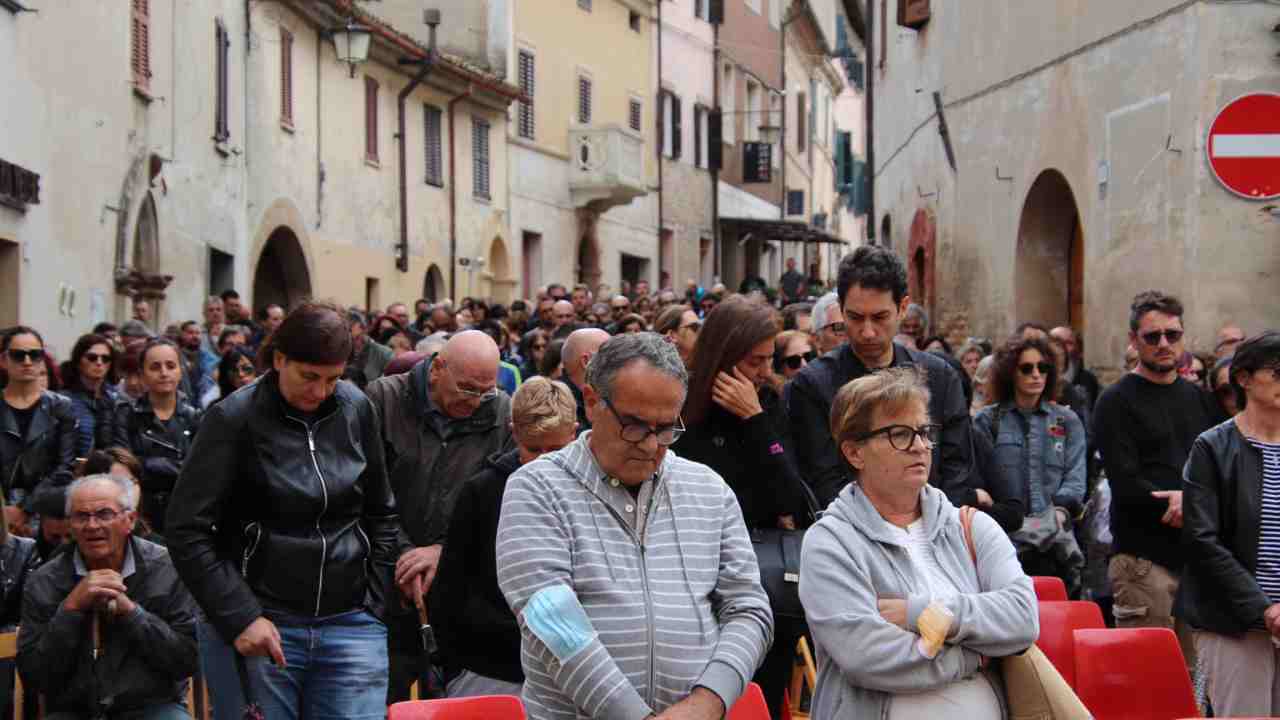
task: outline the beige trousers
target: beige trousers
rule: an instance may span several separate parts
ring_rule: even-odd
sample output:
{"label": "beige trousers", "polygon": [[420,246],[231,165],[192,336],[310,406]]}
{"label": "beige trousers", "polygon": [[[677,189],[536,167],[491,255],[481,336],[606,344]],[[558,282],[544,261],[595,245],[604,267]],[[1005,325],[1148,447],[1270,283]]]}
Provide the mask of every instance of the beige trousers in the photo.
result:
{"label": "beige trousers", "polygon": [[1268,717],[1280,714],[1280,650],[1273,643],[1270,634],[1256,629],[1236,638],[1197,630],[1194,636],[1203,671],[1206,676],[1208,696],[1216,717]]}
{"label": "beige trousers", "polygon": [[1161,627],[1175,630],[1190,674],[1194,677],[1195,659],[1195,647],[1189,627],[1173,617],[1172,611],[1179,583],[1179,577],[1157,563],[1128,554],[1116,554],[1110,561],[1108,574],[1114,595],[1113,611],[1118,628]]}

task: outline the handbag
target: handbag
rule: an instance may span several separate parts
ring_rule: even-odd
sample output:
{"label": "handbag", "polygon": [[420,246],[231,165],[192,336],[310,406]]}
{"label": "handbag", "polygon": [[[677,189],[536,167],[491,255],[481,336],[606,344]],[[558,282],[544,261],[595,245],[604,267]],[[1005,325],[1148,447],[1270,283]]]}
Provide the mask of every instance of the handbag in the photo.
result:
{"label": "handbag", "polygon": [[[757,528],[750,531],[752,546],[757,558],[761,582],[767,594],[775,616],[804,620],[804,611],[798,595],[801,551],[805,529],[787,530],[772,528]],[[800,485],[808,510],[810,523],[815,522],[819,513],[817,500],[808,486],[802,479]]]}
{"label": "handbag", "polygon": [[[1058,671],[1037,645],[1033,644],[1021,654],[1000,658],[999,663],[1010,720],[1091,720],[1092,715]],[[972,521],[977,512],[976,508],[966,506],[960,509],[960,520],[966,545],[976,570],[977,566],[976,550],[972,532]]]}

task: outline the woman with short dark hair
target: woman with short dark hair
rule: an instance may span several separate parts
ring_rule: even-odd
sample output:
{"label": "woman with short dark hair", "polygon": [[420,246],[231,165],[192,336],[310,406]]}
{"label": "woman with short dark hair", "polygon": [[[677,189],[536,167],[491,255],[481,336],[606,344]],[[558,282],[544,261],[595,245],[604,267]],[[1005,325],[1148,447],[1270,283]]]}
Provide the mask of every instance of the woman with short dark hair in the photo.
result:
{"label": "woman with short dark hair", "polygon": [[1059,376],[1054,352],[1047,341],[1038,337],[1014,336],[995,352],[992,405],[983,408],[974,419],[974,433],[985,433],[994,445],[995,463],[1015,480],[1026,512],[1021,529],[1011,535],[1025,571],[1033,575],[1053,575],[1063,579],[1073,597],[1080,588],[1084,559],[1071,526],[1082,515],[1086,484],[1086,438],[1083,424],[1074,411],[1053,401]]}
{"label": "woman with short dark hair", "polygon": [[1241,411],[1231,419],[1202,433],[1194,442],[1184,470],[1183,545],[1187,550],[1180,597],[1183,615],[1193,629],[1198,657],[1207,681],[1208,697],[1217,716],[1280,716],[1280,684],[1276,683],[1280,666],[1280,332],[1269,331],[1243,341],[1233,353],[1229,382]]}
{"label": "woman with short dark hair", "polygon": [[213,402],[218,402],[228,397],[238,389],[254,381],[258,375],[253,353],[247,347],[238,347],[230,350],[221,358],[218,367],[218,376],[219,398]]}
{"label": "woman with short dark hair", "polygon": [[[174,495],[167,526],[174,565],[211,624],[200,629],[202,650],[208,658],[246,656],[249,688],[269,719],[384,717],[388,667],[384,613],[387,603],[396,601],[392,575],[398,555],[398,518],[386,472],[383,443],[373,404],[355,385],[341,380],[353,343],[344,313],[331,304],[308,302],[293,310],[259,351],[259,367],[270,368],[261,379],[213,406],[206,416]],[[224,695],[218,703],[235,713],[243,699]],[[205,671],[235,677],[224,661]]]}

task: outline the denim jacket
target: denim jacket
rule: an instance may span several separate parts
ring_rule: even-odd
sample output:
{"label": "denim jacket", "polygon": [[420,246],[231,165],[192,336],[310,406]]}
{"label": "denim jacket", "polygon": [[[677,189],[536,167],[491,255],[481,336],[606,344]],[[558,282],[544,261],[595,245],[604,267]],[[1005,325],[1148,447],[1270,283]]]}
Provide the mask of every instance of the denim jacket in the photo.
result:
{"label": "denim jacket", "polygon": [[[1051,505],[1064,508],[1074,517],[1082,511],[1086,487],[1086,439],[1082,422],[1070,408],[1049,402],[1043,402],[1033,410],[1024,410],[1007,401],[997,406],[989,406],[981,410],[974,419],[975,432],[983,432],[993,439],[997,464],[1013,477],[1022,481],[1029,515],[1041,514]],[[999,415],[998,436],[993,434]]]}

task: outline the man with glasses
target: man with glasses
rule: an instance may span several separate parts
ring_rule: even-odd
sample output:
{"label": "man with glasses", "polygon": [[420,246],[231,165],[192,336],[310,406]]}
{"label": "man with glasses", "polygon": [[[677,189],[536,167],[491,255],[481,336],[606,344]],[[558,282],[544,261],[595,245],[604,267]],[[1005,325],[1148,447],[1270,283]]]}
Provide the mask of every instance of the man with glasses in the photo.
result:
{"label": "man with glasses", "polygon": [[611,323],[605,328],[610,335],[616,335],[622,332],[622,328],[620,322],[626,315],[630,313],[631,305],[631,301],[624,295],[619,294],[614,296],[610,301],[610,311]]}
{"label": "man with glasses", "polygon": [[[1138,366],[1100,394],[1094,416],[1095,434],[1112,492],[1111,525],[1114,540],[1108,575],[1114,591],[1114,615],[1120,627],[1174,627],[1173,606],[1183,560],[1181,544],[1183,469],[1195,438],[1225,419],[1210,394],[1181,378],[1176,365],[1184,350],[1183,306],[1177,298],[1158,291],[1146,291],[1135,296],[1130,310],[1130,341],[1138,354]],[[1194,667],[1192,647],[1188,631],[1179,621],[1176,625],[1188,665]]]}
{"label": "man with glasses", "polygon": [[836,349],[845,343],[846,339],[845,323],[841,310],[839,298],[835,292],[824,294],[815,304],[813,316],[814,342],[819,355],[824,355]]}
{"label": "man with glasses", "polygon": [[888,367],[919,367],[925,370],[930,397],[929,416],[942,427],[939,442],[933,446],[929,483],[946,493],[952,504],[978,506],[978,496],[970,481],[973,451],[968,405],[958,372],[939,356],[901,346],[893,340],[910,307],[905,264],[891,251],[877,246],[862,246],[840,262],[837,286],[846,332],[846,342],[814,362],[787,384],[786,398],[801,474],[812,486],[823,508],[854,478],[839,453],[831,434],[829,417],[831,405],[838,390],[852,380]]}
{"label": "man with glasses", "polygon": [[499,585],[519,622],[526,679],[522,695],[530,720],[602,719],[660,717],[719,720],[740,696],[764,656],[772,637],[771,610],[760,581],[755,557],[736,497],[720,477],[704,466],[681,459],[667,450],[684,430],[680,417],[689,378],[674,347],[654,332],[614,337],[604,344],[589,365],[584,396],[593,428],[567,447],[521,467],[507,482],[498,533],[497,564]]}
{"label": "man with glasses", "polygon": [[67,490],[67,512],[76,548],[59,554],[26,580],[19,639],[18,663],[24,684],[42,694],[48,720],[64,720],[86,717],[137,718],[141,720],[169,720],[189,717],[184,704],[186,679],[197,671],[196,605],[164,548],[131,535],[136,519],[131,480],[111,475],[94,475],[74,481]]}
{"label": "man with glasses", "polygon": [[[461,483],[481,470],[487,457],[513,447],[510,432],[510,397],[496,388],[500,353],[495,341],[483,332],[471,330],[452,335],[439,353],[418,363],[406,373],[382,377],[368,386],[367,392],[380,416],[391,482],[404,530],[414,548],[403,554],[397,565],[395,580],[407,596],[424,596],[431,587],[453,512],[453,503]],[[389,625],[390,676],[388,702],[408,700],[410,684],[425,674],[426,666],[420,645],[419,620],[412,609],[392,615]]]}

